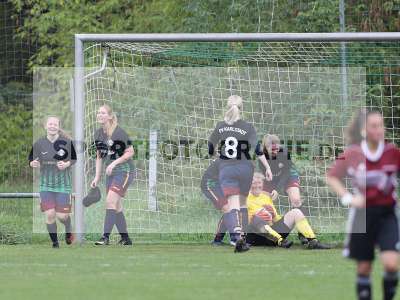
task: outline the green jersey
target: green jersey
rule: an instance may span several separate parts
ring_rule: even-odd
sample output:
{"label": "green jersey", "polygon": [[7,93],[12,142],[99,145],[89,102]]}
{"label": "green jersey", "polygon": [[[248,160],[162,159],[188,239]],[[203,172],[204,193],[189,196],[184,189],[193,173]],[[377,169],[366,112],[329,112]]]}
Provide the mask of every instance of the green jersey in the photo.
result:
{"label": "green jersey", "polygon": [[40,183],[39,188],[40,192],[45,191],[68,193],[72,193],[72,185],[71,166],[63,170],[59,170],[57,166],[57,162],[62,161],[66,162],[70,161],[72,166],[76,161],[76,154],[73,143],[70,139],[61,136],[52,143],[47,137],[42,137],[35,142],[29,154],[29,162],[37,159],[40,163]]}

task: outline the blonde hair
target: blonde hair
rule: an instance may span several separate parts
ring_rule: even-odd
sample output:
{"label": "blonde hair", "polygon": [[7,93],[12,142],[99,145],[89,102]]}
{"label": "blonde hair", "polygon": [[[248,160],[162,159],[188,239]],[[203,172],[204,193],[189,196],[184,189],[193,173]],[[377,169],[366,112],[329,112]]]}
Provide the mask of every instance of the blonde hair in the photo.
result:
{"label": "blonde hair", "polygon": [[110,106],[106,104],[103,104],[100,108],[102,107],[105,108],[109,116],[113,117],[112,118],[110,122],[110,126],[107,127],[106,133],[109,138],[113,135],[112,134],[117,126],[118,126],[118,120],[116,114],[115,114]]}
{"label": "blonde hair", "polygon": [[59,126],[59,128],[58,133],[60,137],[66,138],[72,140],[72,136],[66,132],[66,131],[62,129],[61,121],[60,117],[59,117],[55,115],[51,115],[47,116],[44,123],[44,127],[46,127],[47,123],[48,122],[50,118],[54,118],[58,120]]}
{"label": "blonde hair", "polygon": [[240,119],[241,119],[241,110],[243,105],[243,101],[241,97],[237,95],[232,95],[228,97],[228,101],[227,103],[228,109],[225,113],[224,120],[228,125],[231,125]]}
{"label": "blonde hair", "polygon": [[278,136],[273,134],[267,134],[263,137],[262,142],[262,148],[263,152],[267,151],[268,148],[273,144],[279,144],[280,142],[280,140]]}
{"label": "blonde hair", "polygon": [[263,181],[264,179],[265,181],[265,177],[262,173],[258,172],[254,172],[253,176],[253,180],[255,179],[259,179]]}

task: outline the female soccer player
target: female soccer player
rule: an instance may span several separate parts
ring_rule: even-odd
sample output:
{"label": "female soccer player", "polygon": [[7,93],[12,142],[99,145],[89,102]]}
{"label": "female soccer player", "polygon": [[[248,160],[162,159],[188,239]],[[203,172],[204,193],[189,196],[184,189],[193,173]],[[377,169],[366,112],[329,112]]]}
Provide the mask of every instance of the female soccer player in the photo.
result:
{"label": "female soccer player", "polygon": [[[218,175],[220,184],[228,204],[228,212],[224,214],[224,223],[236,244],[235,248],[235,252],[243,252],[249,250],[243,234],[242,227],[247,225],[247,217],[246,198],[248,194],[253,176],[254,168],[251,160],[250,151],[256,152],[257,139],[254,127],[249,123],[241,119],[241,110],[243,105],[242,97],[235,95],[228,97],[228,109],[225,114],[224,120],[217,124],[209,139],[209,154],[213,155],[217,146],[219,149],[219,158],[221,158]],[[267,176],[270,178],[271,176],[268,164],[265,158],[263,160]],[[242,215],[245,219],[241,223],[240,212],[242,209]]]}
{"label": "female soccer player", "polygon": [[201,189],[203,193],[213,204],[215,208],[223,214],[217,225],[217,231],[213,240],[212,244],[216,246],[224,245],[223,240],[227,229],[224,222],[224,214],[229,212],[229,208],[227,200],[223,192],[218,179],[219,177],[219,165],[221,160],[219,159],[214,159],[204,173],[201,180]]}
{"label": "female soccer player", "polygon": [[[288,149],[280,145],[280,141],[279,136],[268,134],[264,136],[262,143],[262,151],[270,166],[273,177],[272,181],[264,181],[264,185],[263,190],[269,194],[274,201],[275,201],[279,194],[284,194],[288,196],[290,203],[292,207],[300,209],[305,216],[306,212],[302,206],[302,201],[300,193],[300,181],[299,174],[290,156]],[[309,242],[303,235],[299,233],[299,239],[304,246]],[[259,164],[260,169],[264,171],[264,164]]]}
{"label": "female soccer player", "polygon": [[115,224],[121,236],[120,245],[132,245],[132,242],[128,234],[126,220],[123,212],[122,199],[124,197],[128,187],[133,182],[134,172],[134,167],[132,157],[134,154],[132,143],[127,134],[118,124],[116,116],[108,105],[103,105],[98,109],[97,116],[97,121],[101,127],[95,133],[95,143],[97,151],[96,168],[96,172],[95,177],[91,183],[91,187],[97,187],[101,176],[103,160],[105,162],[106,184],[106,213],[104,223],[104,232],[102,237],[94,244],[99,245],[109,245],[109,237]]}
{"label": "female soccer player", "polygon": [[294,243],[285,239],[294,228],[308,239],[307,249],[329,249],[330,247],[321,243],[317,240],[316,236],[307,219],[299,208],[292,209],[282,216],[278,214],[271,198],[263,192],[263,185],[265,178],[261,173],[255,172],[253,178],[250,193],[247,199],[247,204],[249,216],[249,228],[247,236],[247,242],[252,245],[257,246],[276,246],[288,248]]}
{"label": "female soccer player", "polygon": [[[397,198],[396,189],[397,184],[396,179],[397,174],[400,170],[400,151],[395,145],[384,142],[384,124],[382,115],[375,111],[367,112],[363,109],[354,119],[347,131],[348,146],[335,162],[327,174],[327,183],[341,198],[342,205],[351,205],[349,217],[349,234],[344,254],[357,261],[357,293],[358,299],[372,299],[370,275],[374,258],[375,245],[379,245],[381,261],[384,269],[383,286],[384,299],[389,300],[394,298],[398,281],[399,245],[399,235],[398,222],[395,212]],[[353,194],[346,188],[342,181],[347,176],[352,178]]]}
{"label": "female soccer player", "polygon": [[49,116],[45,124],[46,136],[38,139],[34,144],[29,155],[29,163],[32,168],[40,169],[40,184],[39,188],[41,203],[41,210],[46,214],[46,224],[49,235],[52,242],[53,248],[59,248],[56,218],[65,225],[65,240],[68,245],[73,242],[70,213],[71,207],[71,194],[72,188],[71,171],[71,167],[76,161],[76,155],[73,144],[70,138],[61,128],[60,119],[55,116]]}

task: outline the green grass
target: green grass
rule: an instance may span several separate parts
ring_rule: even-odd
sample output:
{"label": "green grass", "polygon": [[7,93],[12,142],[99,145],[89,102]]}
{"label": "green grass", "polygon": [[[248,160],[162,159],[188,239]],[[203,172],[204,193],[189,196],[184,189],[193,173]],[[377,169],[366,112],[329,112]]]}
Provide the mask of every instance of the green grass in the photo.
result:
{"label": "green grass", "polygon": [[[66,247],[63,243],[60,249],[52,249],[47,245],[36,245],[0,246],[0,299],[141,299],[266,299],[271,298],[288,300],[293,299],[354,299],[354,267],[352,262],[342,258],[339,249],[324,251],[310,251],[297,248],[291,249],[253,248],[249,253],[234,254],[231,247],[214,247],[204,244],[182,245],[142,244],[127,248],[112,246],[100,248],[91,245]],[[380,299],[380,270],[375,270],[374,291],[376,298]]]}

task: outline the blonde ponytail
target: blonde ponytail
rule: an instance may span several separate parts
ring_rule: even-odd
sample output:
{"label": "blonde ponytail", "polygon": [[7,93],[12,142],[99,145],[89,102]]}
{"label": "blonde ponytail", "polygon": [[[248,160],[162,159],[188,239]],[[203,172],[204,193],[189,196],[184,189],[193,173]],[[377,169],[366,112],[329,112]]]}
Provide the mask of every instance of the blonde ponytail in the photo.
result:
{"label": "blonde ponytail", "polygon": [[227,102],[228,109],[225,113],[224,120],[228,125],[231,125],[237,121],[241,119],[241,110],[243,105],[243,101],[241,97],[237,95],[231,95],[228,99],[228,104]]}

